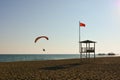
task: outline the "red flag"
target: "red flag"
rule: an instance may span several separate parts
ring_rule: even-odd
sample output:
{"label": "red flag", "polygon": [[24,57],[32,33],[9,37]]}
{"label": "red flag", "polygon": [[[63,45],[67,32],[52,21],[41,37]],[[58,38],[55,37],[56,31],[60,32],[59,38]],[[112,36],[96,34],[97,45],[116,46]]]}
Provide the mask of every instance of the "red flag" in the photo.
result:
{"label": "red flag", "polygon": [[85,27],[85,24],[83,23],[79,23],[80,28],[81,27]]}

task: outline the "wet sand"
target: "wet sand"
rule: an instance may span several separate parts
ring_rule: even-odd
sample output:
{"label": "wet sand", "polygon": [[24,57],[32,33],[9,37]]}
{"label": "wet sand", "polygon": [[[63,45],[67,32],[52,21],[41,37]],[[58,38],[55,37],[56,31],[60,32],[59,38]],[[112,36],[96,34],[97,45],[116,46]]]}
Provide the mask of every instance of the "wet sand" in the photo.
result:
{"label": "wet sand", "polygon": [[76,59],[58,60],[39,61],[32,61],[14,62],[0,62],[0,80],[120,80],[120,57],[112,57],[110,58],[96,58],[95,60],[93,59],[82,59],[84,60]]}

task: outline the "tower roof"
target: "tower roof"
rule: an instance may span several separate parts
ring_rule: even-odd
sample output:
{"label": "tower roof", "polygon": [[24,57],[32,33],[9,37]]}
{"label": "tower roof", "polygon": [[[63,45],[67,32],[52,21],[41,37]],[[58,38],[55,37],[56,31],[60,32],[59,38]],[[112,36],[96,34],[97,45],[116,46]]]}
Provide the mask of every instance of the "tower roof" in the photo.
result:
{"label": "tower roof", "polygon": [[83,40],[85,41],[80,41],[80,43],[97,43],[95,41],[87,40]]}

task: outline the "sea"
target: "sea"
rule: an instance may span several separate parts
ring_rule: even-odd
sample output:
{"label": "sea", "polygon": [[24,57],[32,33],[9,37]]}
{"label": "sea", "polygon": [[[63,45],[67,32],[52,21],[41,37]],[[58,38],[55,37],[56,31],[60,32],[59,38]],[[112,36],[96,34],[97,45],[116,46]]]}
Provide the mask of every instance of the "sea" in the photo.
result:
{"label": "sea", "polygon": [[[80,58],[80,54],[0,54],[0,62],[9,62],[24,61],[34,61],[49,60],[56,60],[67,59],[71,59]],[[95,56],[98,57],[114,57],[117,55],[100,55],[96,54]],[[87,56],[84,54],[81,56],[84,58]],[[94,57],[94,55],[93,54],[89,55],[91,56],[92,59]]]}

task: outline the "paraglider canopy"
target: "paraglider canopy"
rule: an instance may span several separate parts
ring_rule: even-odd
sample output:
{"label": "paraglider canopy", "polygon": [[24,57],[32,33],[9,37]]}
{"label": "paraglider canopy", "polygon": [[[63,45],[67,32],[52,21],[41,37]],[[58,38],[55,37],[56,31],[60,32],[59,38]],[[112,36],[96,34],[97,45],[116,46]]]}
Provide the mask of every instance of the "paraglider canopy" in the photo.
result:
{"label": "paraglider canopy", "polygon": [[36,38],[34,42],[36,43],[39,39],[44,38],[47,40],[48,40],[50,39],[46,36],[40,36]]}

